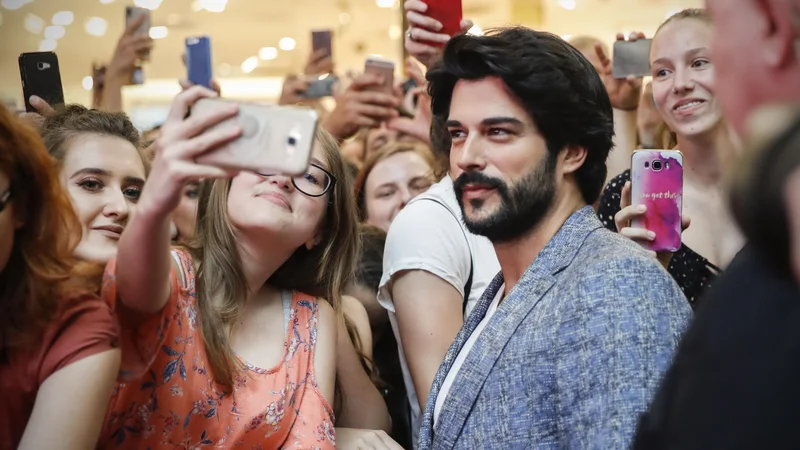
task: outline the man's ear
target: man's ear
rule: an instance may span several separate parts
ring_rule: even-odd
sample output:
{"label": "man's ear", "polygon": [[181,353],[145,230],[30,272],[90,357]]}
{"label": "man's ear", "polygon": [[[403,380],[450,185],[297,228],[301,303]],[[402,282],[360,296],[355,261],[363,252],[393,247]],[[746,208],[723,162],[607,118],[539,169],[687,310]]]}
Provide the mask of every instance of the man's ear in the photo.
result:
{"label": "man's ear", "polygon": [[793,273],[798,284],[800,284],[800,168],[797,168],[789,178],[785,186],[784,197],[786,204],[787,216],[787,220],[789,228],[790,244],[790,259],[792,266]]}
{"label": "man's ear", "polygon": [[588,153],[585,147],[577,146],[568,146],[564,152],[563,170],[565,174],[570,174],[576,172],[584,163]]}
{"label": "man's ear", "polygon": [[793,22],[797,20],[791,4],[793,0],[757,0],[759,12],[768,24],[761,47],[762,58],[771,68],[780,68],[792,63],[797,57],[797,31]]}

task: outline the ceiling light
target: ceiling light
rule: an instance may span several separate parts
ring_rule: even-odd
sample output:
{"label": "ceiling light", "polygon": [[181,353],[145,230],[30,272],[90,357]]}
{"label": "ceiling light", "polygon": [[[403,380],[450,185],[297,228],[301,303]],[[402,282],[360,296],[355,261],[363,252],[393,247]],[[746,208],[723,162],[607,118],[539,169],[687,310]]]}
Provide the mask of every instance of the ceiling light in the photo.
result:
{"label": "ceiling light", "polygon": [[389,38],[393,40],[397,40],[401,38],[403,34],[402,29],[400,25],[394,24],[392,25],[391,25],[388,31]]}
{"label": "ceiling light", "polygon": [[224,77],[230,75],[232,70],[232,68],[229,64],[225,63],[223,63],[219,65],[218,69],[219,75]]}
{"label": "ceiling light", "polygon": [[293,38],[287,37],[283,37],[279,42],[279,47],[281,50],[288,51],[294,50],[296,46],[296,42]]}
{"label": "ceiling light", "polygon": [[574,0],[558,0],[558,5],[567,10],[574,10],[576,7],[576,1]]}
{"label": "ceiling light", "polygon": [[475,25],[468,30],[468,34],[476,36],[481,36],[483,35],[483,31],[482,30],[479,26]]}
{"label": "ceiling light", "polygon": [[258,67],[258,58],[254,57],[249,57],[251,58],[248,58],[242,63],[241,68],[244,73],[248,74],[250,73]]}
{"label": "ceiling light", "polygon": [[98,17],[93,17],[86,21],[85,28],[86,32],[90,35],[100,37],[104,36],[107,30],[108,25],[106,20]]}
{"label": "ceiling light", "polygon": [[149,34],[150,38],[155,39],[161,39],[166,38],[168,34],[168,30],[167,27],[163,26],[158,26],[154,27],[149,28]]}
{"label": "ceiling light", "polygon": [[53,39],[46,39],[42,40],[39,46],[38,51],[42,52],[46,52],[53,51],[57,48],[57,41]]}
{"label": "ceiling light", "polygon": [[83,88],[87,91],[91,91],[93,87],[93,79],[91,76],[87,76],[83,78],[82,83]]}
{"label": "ceiling light", "polygon": [[57,40],[63,38],[65,34],[65,28],[62,26],[50,26],[45,29],[44,35],[46,39],[50,39]]}
{"label": "ceiling light", "polygon": [[0,5],[4,8],[8,10],[16,10],[22,8],[26,4],[30,2],[27,0],[0,0]]}
{"label": "ceiling light", "polygon": [[24,28],[28,31],[35,34],[40,34],[44,28],[44,21],[39,17],[33,14],[28,14],[24,20]]}
{"label": "ceiling light", "polygon": [[220,13],[224,11],[227,5],[227,0],[197,0],[197,2],[200,6],[200,8],[205,10],[209,12]]}
{"label": "ceiling light", "polygon": [[277,49],[274,47],[263,47],[259,52],[259,58],[263,60],[272,60],[276,58],[277,56]]}
{"label": "ceiling light", "polygon": [[74,19],[74,14],[69,11],[62,11],[53,15],[52,24],[58,26],[67,26],[73,23]]}
{"label": "ceiling light", "polygon": [[395,0],[376,0],[377,6],[381,8],[393,8],[396,2]]}
{"label": "ceiling light", "polygon": [[139,7],[144,8],[151,10],[155,10],[161,5],[162,1],[163,0],[134,0],[134,4]]}

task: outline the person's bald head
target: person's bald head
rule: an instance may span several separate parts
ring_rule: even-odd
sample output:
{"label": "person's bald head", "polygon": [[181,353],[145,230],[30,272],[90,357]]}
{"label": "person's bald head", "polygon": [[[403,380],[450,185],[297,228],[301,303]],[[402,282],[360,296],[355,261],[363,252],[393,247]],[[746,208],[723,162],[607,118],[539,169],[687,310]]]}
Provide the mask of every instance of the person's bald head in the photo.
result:
{"label": "person's bald head", "polygon": [[599,73],[602,68],[602,63],[597,53],[595,45],[599,44],[606,56],[610,58],[607,45],[597,38],[586,35],[572,37],[566,41],[581,52],[595,68]]}
{"label": "person's bald head", "polygon": [[706,5],[715,22],[715,33],[712,52],[716,69],[716,93],[723,105],[726,115],[740,133],[744,134],[747,117],[758,107],[775,102],[785,102],[800,103],[800,23],[800,0],[706,0]]}

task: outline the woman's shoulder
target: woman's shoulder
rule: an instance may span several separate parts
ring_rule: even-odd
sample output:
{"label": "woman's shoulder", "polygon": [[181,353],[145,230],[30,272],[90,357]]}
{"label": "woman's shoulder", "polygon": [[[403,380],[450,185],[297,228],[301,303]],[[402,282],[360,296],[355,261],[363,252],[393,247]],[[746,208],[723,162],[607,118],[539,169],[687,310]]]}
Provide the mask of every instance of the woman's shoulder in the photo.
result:
{"label": "woman's shoulder", "polygon": [[86,293],[65,298],[61,301],[57,316],[47,325],[44,331],[40,354],[42,359],[40,378],[45,378],[50,374],[70,364],[97,353],[119,347],[120,332],[112,310],[109,304],[96,295]]}

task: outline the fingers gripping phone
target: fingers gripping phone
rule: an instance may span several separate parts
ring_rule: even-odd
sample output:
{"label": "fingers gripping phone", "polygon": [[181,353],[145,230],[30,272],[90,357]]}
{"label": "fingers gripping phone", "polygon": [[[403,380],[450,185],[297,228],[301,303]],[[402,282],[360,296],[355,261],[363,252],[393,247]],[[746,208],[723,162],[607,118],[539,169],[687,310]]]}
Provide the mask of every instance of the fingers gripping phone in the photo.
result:
{"label": "fingers gripping phone", "polygon": [[656,239],[647,245],[648,249],[657,252],[675,252],[681,248],[683,177],[683,156],[678,150],[638,150],[633,153],[631,175],[631,195],[632,205],[644,205],[648,208],[645,214],[631,221],[631,227],[645,229],[655,233]]}
{"label": "fingers gripping phone", "polygon": [[64,103],[64,97],[58,59],[55,53],[51,52],[22,53],[18,60],[25,105],[27,112],[38,112],[30,105],[30,96],[35,95],[44,100],[53,107]]}
{"label": "fingers gripping phone", "polygon": [[[144,20],[136,29],[133,34],[135,36],[145,36],[149,35],[149,31],[151,24],[151,17],[150,10],[141,7],[127,6],[125,15],[126,25],[126,29],[134,21],[141,16],[144,16]],[[144,84],[144,77],[141,65],[132,72],[130,83],[136,85]],[[142,55],[142,57],[149,56],[146,54]]]}
{"label": "fingers gripping phone", "polygon": [[365,73],[379,75],[383,81],[380,87],[375,89],[385,93],[392,94],[394,90],[394,76],[395,64],[390,60],[377,57],[368,57],[365,63]]}
{"label": "fingers gripping phone", "polygon": [[191,37],[186,39],[185,44],[186,65],[188,73],[188,80],[195,85],[200,85],[212,89],[211,84],[213,74],[212,67],[210,38],[207,36]]}
{"label": "fingers gripping phone", "polygon": [[[423,0],[427,5],[426,15],[440,22],[444,27],[438,32],[452,36],[461,32],[462,10],[462,4],[461,0]],[[444,44],[436,44],[442,46]]]}
{"label": "fingers gripping phone", "polygon": [[638,39],[634,41],[616,41],[613,48],[612,73],[613,77],[619,79],[630,77],[634,77],[639,78],[650,75],[650,65],[649,58],[652,39]]}
{"label": "fingers gripping phone", "polygon": [[[314,109],[297,107],[266,105],[241,102],[239,106],[239,113],[207,130],[206,133],[228,126],[237,125],[242,129],[242,135],[233,141],[198,157],[196,162],[234,169],[265,171],[290,175],[300,175],[306,171],[309,164],[318,122],[318,114]],[[191,115],[207,115],[222,106],[229,104],[229,100],[203,98],[192,107]]]}

